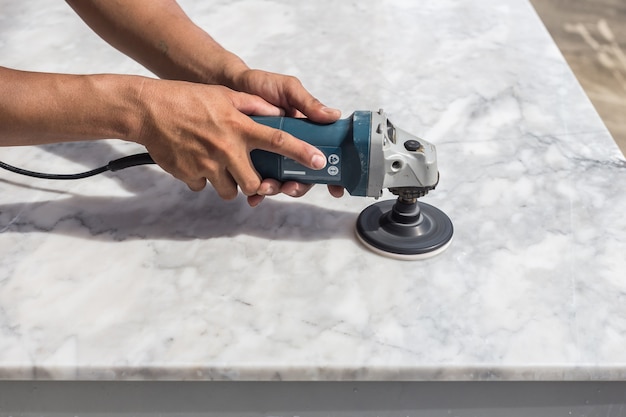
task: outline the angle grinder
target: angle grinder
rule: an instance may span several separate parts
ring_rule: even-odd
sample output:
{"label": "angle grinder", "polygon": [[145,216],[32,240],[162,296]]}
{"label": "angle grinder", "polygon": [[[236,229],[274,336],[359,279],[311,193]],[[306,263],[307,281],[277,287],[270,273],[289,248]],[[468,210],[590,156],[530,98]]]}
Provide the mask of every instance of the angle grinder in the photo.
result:
{"label": "angle grinder", "polygon": [[[251,117],[257,122],[286,132],[317,147],[327,156],[327,166],[321,170],[312,170],[283,155],[260,150],[251,151],[252,163],[262,178],[272,178],[282,182],[289,181],[338,185],[344,187],[351,195],[379,198],[384,187],[398,197],[396,201],[384,201],[373,204],[362,211],[356,222],[356,235],[365,246],[382,255],[399,259],[424,259],[444,251],[450,244],[453,233],[452,223],[446,214],[432,206],[416,200],[435,188],[439,180],[435,146],[394,126],[382,110],[377,112],[367,111],[356,111],[349,117],[330,124],[318,124],[307,119],[297,118],[258,116]],[[77,174],[48,174],[29,171],[0,162],[0,167],[19,174],[46,179],[71,180],[85,178],[107,171],[116,171],[133,166],[155,163],[147,152],[112,160],[105,166]]]}
{"label": "angle grinder", "polygon": [[315,146],[327,156],[327,166],[322,170],[312,170],[284,156],[261,150],[254,150],[251,154],[252,162],[262,178],[273,178],[282,182],[291,180],[303,183],[317,183],[343,186],[351,195],[379,198],[384,187],[397,197],[396,201],[384,201],[373,204],[361,212],[356,223],[356,235],[365,246],[382,255],[399,259],[424,259],[438,254],[449,246],[453,233],[453,225],[448,216],[437,208],[416,200],[435,188],[439,180],[435,146],[394,126],[381,109],[377,112],[367,111],[356,111],[349,117],[330,124],[318,124],[306,119],[279,117],[252,117],[255,121],[286,132]]}

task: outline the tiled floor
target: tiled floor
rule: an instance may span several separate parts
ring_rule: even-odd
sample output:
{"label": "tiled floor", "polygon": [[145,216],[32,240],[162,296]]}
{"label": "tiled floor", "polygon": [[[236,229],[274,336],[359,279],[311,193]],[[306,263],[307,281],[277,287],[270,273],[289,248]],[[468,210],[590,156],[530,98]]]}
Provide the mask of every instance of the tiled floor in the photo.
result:
{"label": "tiled floor", "polygon": [[611,133],[625,155],[626,153],[626,24],[626,1],[622,0],[530,0],[539,14]]}

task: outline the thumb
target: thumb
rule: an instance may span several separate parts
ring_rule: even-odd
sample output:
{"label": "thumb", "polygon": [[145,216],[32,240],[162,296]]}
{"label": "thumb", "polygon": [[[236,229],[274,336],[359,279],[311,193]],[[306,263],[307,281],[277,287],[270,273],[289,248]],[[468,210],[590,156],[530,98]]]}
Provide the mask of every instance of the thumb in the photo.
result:
{"label": "thumb", "polygon": [[288,82],[284,84],[284,93],[290,106],[299,111],[305,116],[315,122],[322,123],[331,123],[337,120],[341,117],[341,110],[328,107],[323,104],[306,90],[298,78],[292,78]]}
{"label": "thumb", "polygon": [[305,90],[302,87],[302,91],[294,91],[290,101],[293,107],[297,109],[308,118],[317,123],[331,123],[337,120],[341,117],[341,111],[333,108],[327,107]]}

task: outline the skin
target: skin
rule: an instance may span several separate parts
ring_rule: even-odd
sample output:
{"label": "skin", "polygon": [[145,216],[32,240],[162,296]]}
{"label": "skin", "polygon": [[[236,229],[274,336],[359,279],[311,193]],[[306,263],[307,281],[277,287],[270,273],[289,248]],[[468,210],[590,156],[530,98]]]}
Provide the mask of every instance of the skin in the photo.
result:
{"label": "skin", "polygon": [[[93,30],[114,47],[141,63],[160,78],[110,74],[75,75],[30,72],[0,67],[0,146],[16,146],[116,138],[143,144],[157,164],[196,192],[204,189],[208,179],[222,199],[235,199],[239,189],[246,195],[251,206],[256,206],[268,195],[283,193],[296,197],[304,195],[311,186],[293,182],[281,183],[275,180],[260,178],[250,162],[250,150],[259,149],[279,153],[313,169],[322,169],[326,163],[324,155],[316,148],[284,132],[253,122],[247,115],[307,117],[319,123],[330,123],[340,118],[340,111],[326,107],[308,92],[297,78],[249,68],[240,58],[223,48],[189,19],[174,0],[69,0],[69,4]],[[333,196],[339,197],[344,193],[342,187],[328,187]]]}

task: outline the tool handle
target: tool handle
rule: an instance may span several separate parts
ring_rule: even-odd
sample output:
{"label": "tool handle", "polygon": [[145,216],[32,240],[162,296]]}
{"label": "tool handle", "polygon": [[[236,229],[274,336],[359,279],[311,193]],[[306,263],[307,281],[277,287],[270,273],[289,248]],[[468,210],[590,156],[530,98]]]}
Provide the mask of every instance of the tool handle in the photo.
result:
{"label": "tool handle", "polygon": [[367,175],[367,166],[363,167],[360,157],[364,152],[355,146],[353,134],[353,117],[342,119],[330,124],[319,124],[306,119],[299,118],[252,116],[253,120],[264,125],[287,132],[294,136],[311,144],[323,152],[327,160],[327,166],[320,170],[313,170],[287,157],[263,150],[255,150],[251,152],[251,158],[255,168],[263,178],[272,178],[282,182],[289,181],[296,181],[302,183],[309,183],[330,184],[342,186],[353,194],[363,175]]}

